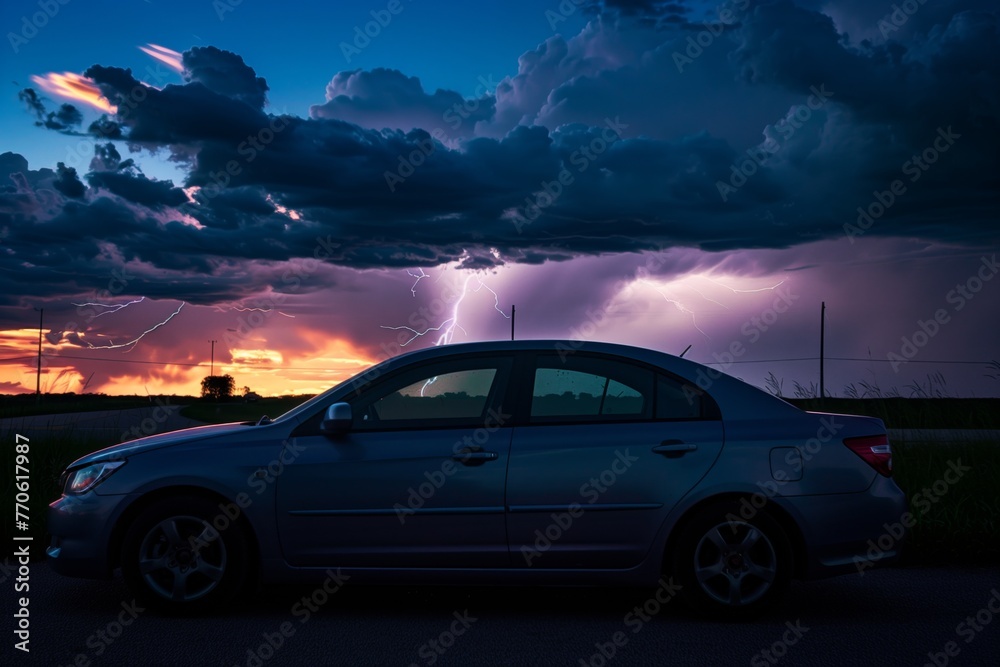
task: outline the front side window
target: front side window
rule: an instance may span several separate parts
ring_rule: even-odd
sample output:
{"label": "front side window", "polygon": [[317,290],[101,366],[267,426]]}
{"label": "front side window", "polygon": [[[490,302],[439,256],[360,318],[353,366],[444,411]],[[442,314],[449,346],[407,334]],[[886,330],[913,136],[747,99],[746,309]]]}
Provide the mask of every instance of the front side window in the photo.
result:
{"label": "front side window", "polygon": [[490,368],[454,372],[426,377],[395,390],[375,400],[371,405],[371,412],[378,421],[447,418],[475,418],[483,413],[497,370]]}
{"label": "front side window", "polygon": [[351,402],[355,428],[365,430],[396,428],[473,425],[482,421],[501,388],[501,379],[506,377],[510,363],[509,359],[498,359],[494,361],[434,364],[410,371],[405,371],[365,392]]}

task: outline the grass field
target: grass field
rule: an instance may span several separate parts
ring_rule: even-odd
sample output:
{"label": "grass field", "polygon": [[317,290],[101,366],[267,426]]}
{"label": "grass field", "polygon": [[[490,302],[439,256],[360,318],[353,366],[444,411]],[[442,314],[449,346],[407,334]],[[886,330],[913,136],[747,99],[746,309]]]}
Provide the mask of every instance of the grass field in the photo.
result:
{"label": "grass field", "polygon": [[196,400],[180,411],[181,416],[208,423],[222,423],[252,421],[257,421],[264,415],[274,418],[288,411],[306,401],[309,397],[279,397],[277,398],[263,398],[253,402],[233,401],[220,403],[202,400]]}
{"label": "grass field", "polygon": [[150,397],[60,394],[52,395],[45,394],[40,399],[33,395],[0,395],[0,419],[14,418],[38,415],[60,414],[103,410],[118,410],[145,407],[151,403]]}

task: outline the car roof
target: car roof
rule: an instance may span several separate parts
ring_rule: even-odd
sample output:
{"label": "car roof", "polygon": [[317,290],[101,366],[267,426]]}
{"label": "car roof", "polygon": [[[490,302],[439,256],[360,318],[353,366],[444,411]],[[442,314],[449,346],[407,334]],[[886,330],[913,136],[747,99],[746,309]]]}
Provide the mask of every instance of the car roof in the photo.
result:
{"label": "car roof", "polygon": [[[759,419],[762,414],[791,416],[803,414],[798,408],[762,390],[724,372],[672,354],[641,347],[607,342],[564,339],[521,339],[459,343],[434,346],[392,356],[362,372],[361,377],[367,373],[377,376],[410,364],[470,354],[503,352],[548,351],[570,355],[577,352],[607,354],[647,363],[679,376],[708,392],[719,405],[726,419]],[[387,344],[382,350],[387,352],[390,348]]]}

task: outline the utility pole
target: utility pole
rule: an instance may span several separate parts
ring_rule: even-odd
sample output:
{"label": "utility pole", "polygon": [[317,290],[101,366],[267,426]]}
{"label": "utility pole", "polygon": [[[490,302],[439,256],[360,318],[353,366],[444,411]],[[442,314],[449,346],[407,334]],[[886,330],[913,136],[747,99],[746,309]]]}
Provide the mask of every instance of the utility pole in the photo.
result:
{"label": "utility pole", "polygon": [[516,309],[515,305],[512,305],[511,310],[511,341],[515,340],[515,323]]}
{"label": "utility pole", "polygon": [[211,347],[211,357],[210,376],[214,376],[214,347],[217,341],[218,340],[209,340]]}
{"label": "utility pole", "polygon": [[820,369],[819,390],[820,404],[823,405],[825,397],[824,357],[825,355],[825,302],[821,302],[821,320],[820,343]]}
{"label": "utility pole", "polygon": [[44,308],[35,308],[40,312],[38,342],[37,364],[36,381],[36,401],[40,401],[40,378],[42,354],[42,338],[43,320]]}

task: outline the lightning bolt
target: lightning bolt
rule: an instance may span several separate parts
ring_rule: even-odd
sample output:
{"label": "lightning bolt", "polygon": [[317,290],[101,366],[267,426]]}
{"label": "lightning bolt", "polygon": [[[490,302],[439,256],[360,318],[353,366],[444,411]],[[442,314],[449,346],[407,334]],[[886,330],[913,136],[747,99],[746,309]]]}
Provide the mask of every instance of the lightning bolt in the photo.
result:
{"label": "lightning bolt", "polygon": [[[460,324],[461,309],[462,303],[469,292],[477,293],[484,289],[494,296],[494,309],[507,319],[511,317],[500,308],[498,294],[475,274],[470,274],[465,279],[458,297],[453,305],[450,316],[436,326],[429,327],[421,331],[405,325],[397,326],[381,325],[380,328],[397,331],[404,330],[409,332],[413,335],[399,346],[405,347],[417,339],[433,333],[439,334],[434,343],[435,346],[446,345],[452,342],[456,328],[467,334],[467,332]],[[415,295],[416,287],[420,280],[429,276],[421,269],[418,275],[407,270],[408,276],[417,278],[410,290]],[[470,291],[470,284],[474,280],[478,282]],[[426,384],[432,383],[433,379]]]}
{"label": "lightning bolt", "polygon": [[419,269],[419,274],[413,273],[409,270],[406,271],[408,276],[416,278],[415,282],[411,285],[411,294],[416,298],[416,292],[417,286],[422,279],[430,277],[429,275],[424,272],[422,268]]}
{"label": "lightning bolt", "polygon": [[261,312],[266,313],[275,312],[288,318],[295,319],[295,316],[283,312],[272,308],[248,307],[232,306],[229,308],[238,312]]}
{"label": "lightning bolt", "polygon": [[691,317],[694,328],[698,330],[707,339],[711,338],[698,326],[694,312],[676,299],[668,297],[664,291],[649,281],[644,279],[640,279],[636,282],[646,284],[662,296],[664,300],[673,305],[681,312]]}
{"label": "lightning bolt", "polygon": [[147,335],[165,325],[177,315],[180,313],[186,302],[181,302],[180,306],[164,320],[145,330],[135,338],[127,342],[117,344],[113,343],[106,345],[94,345],[84,340],[89,349],[101,350],[106,349],[116,349],[127,348],[126,352],[131,351],[138,343],[143,338]]}
{"label": "lightning bolt", "polygon": [[690,288],[705,300],[716,304],[727,310],[732,310],[727,306],[720,302],[708,297],[702,292],[693,286],[689,286]]}
{"label": "lightning bolt", "polygon": [[784,283],[785,279],[772,286],[754,289],[736,289],[712,279],[705,277],[704,279],[712,283],[736,293],[757,293],[767,291],[772,291]]}
{"label": "lightning bolt", "polygon": [[107,314],[114,313],[127,307],[144,301],[146,297],[140,297],[140,298],[121,304],[107,304],[95,302],[77,303],[72,303],[72,305],[80,307],[94,307],[107,308],[108,310],[103,311],[93,316],[92,320]]}

